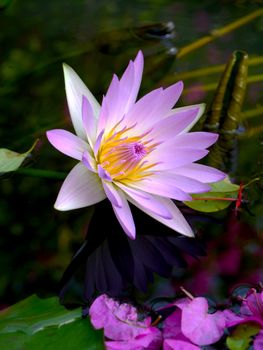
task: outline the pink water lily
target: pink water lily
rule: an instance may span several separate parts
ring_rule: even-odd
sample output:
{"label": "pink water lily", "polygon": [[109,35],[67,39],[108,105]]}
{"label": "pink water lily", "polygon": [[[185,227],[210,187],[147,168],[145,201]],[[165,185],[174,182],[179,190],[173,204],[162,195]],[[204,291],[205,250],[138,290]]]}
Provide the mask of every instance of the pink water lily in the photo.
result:
{"label": "pink water lily", "polygon": [[174,203],[172,199],[182,201],[191,200],[191,194],[205,192],[210,189],[208,183],[216,182],[225,178],[223,173],[210,167],[194,163],[208,154],[207,148],[217,140],[217,134],[205,132],[188,132],[201,116],[204,109],[203,104],[173,109],[183,89],[183,83],[179,82],[165,89],[159,88],[150,92],[136,102],[137,96],[141,81],[143,68],[143,55],[140,51],[134,61],[130,62],[120,80],[115,74],[100,107],[96,99],[70,66],[64,65],[64,71],[67,99],[72,122],[77,135],[59,129],[48,131],[47,136],[52,145],[63,153],[79,161],[65,179],[55,204],[55,208],[62,211],[89,206],[101,201],[107,197],[110,201],[117,218],[124,231],[132,240],[137,235],[134,222],[128,201],[152,217],[176,231],[187,236],[193,236],[193,231]]}

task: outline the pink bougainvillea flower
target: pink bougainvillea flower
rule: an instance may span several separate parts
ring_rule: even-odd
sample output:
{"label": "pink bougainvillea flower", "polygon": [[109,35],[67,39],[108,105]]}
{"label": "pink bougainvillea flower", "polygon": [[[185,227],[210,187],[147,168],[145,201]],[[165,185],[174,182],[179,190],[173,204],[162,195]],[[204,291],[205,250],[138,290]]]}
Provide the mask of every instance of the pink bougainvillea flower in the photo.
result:
{"label": "pink bougainvillea flower", "polygon": [[208,345],[212,344],[216,342],[223,336],[226,325],[226,320],[223,311],[216,311],[215,313],[211,314],[208,313],[208,303],[206,299],[202,297],[197,297],[192,300],[188,303],[182,307],[182,316],[181,325],[182,333],[195,344],[200,346],[204,345]]}
{"label": "pink bougainvillea flower", "polygon": [[206,345],[210,345],[218,341],[223,336],[226,325],[226,319],[224,314],[221,310],[211,314],[208,313],[208,303],[206,299],[202,297],[198,297],[193,299],[185,298],[177,300],[174,304],[178,307],[164,322],[163,332],[164,342],[164,349],[167,350],[173,349],[192,350],[201,349],[200,346]]}
{"label": "pink bougainvillea flower", "polygon": [[133,240],[137,234],[128,201],[152,217],[176,231],[187,236],[194,236],[191,228],[172,200],[191,200],[191,193],[207,192],[210,188],[208,184],[224,179],[224,174],[216,169],[195,163],[208,153],[207,148],[217,140],[217,134],[205,132],[188,132],[201,116],[204,109],[203,104],[173,109],[183,89],[183,83],[179,82],[165,89],[159,88],[150,92],[136,102],[137,96],[141,81],[143,68],[143,56],[141,51],[134,60],[130,62],[121,79],[114,75],[101,107],[92,94],[73,70],[64,64],[64,71],[67,99],[72,122],[77,135],[59,129],[48,131],[47,136],[52,145],[63,153],[79,161],[64,181],[55,204],[55,208],[62,211],[89,206],[101,201],[107,197],[110,201],[117,218],[126,234]]}
{"label": "pink bougainvillea flower", "polygon": [[107,295],[103,294],[96,299],[91,306],[89,313],[91,322],[95,329],[100,329],[104,328],[104,334],[107,339],[105,343],[107,350],[119,349],[120,350],[157,350],[161,348],[162,338],[161,331],[155,327],[151,327],[151,317],[146,317],[143,321],[138,321],[138,316],[136,308],[129,304],[123,302],[122,304],[115,300],[108,297]]}

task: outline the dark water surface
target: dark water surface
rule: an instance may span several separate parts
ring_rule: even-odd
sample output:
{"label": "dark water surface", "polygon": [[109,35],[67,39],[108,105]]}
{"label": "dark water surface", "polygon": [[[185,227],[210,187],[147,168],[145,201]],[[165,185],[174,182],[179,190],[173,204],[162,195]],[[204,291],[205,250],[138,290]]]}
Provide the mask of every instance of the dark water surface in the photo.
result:
{"label": "dark water surface", "polygon": [[[0,48],[0,148],[7,148],[19,152],[25,152],[38,137],[39,142],[31,157],[26,161],[25,168],[68,172],[76,162],[60,154],[49,145],[44,131],[55,128],[72,129],[66,104],[61,63],[65,62],[75,69],[100,102],[113,73],[121,74],[129,59],[134,57],[138,50],[142,49],[145,55],[145,71],[140,95],[162,84],[169,84],[183,78],[186,90],[181,99],[179,105],[210,102],[221,72],[183,75],[187,72],[225,64],[234,50],[245,50],[254,61],[249,65],[249,81],[237,143],[231,155],[231,176],[233,181],[246,183],[263,174],[262,103],[262,44],[263,16],[258,17],[237,29],[180,58],[175,55],[181,48],[238,19],[260,9],[260,1],[173,1],[169,0],[137,1],[102,1],[82,0],[66,2],[61,0],[47,2],[31,0],[23,1],[0,1]],[[82,241],[91,211],[86,209],[69,212],[57,212],[52,208],[62,180],[34,176],[33,170],[31,176],[20,174],[10,174],[0,178],[0,291],[1,305],[13,303],[35,292],[47,295],[55,293],[57,283],[74,252]],[[262,256],[263,252],[262,185],[261,179],[247,188],[245,193],[252,216],[244,208],[238,221],[231,209],[212,215],[199,215],[197,224],[208,243],[208,255],[199,262],[191,262],[190,270],[175,271],[175,284],[183,284],[193,292],[224,297],[236,283],[255,283],[263,279]],[[171,288],[161,280],[151,291],[157,290],[163,293],[171,293]]]}

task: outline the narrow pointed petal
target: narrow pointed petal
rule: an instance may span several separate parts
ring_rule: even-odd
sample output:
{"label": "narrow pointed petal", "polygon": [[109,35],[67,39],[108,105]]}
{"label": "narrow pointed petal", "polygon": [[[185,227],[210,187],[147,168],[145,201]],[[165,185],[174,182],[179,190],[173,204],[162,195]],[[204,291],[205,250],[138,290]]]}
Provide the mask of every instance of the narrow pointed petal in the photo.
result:
{"label": "narrow pointed petal", "polygon": [[76,73],[73,69],[66,64],[63,64],[63,68],[64,74],[65,84],[67,99],[69,109],[73,125],[78,136],[85,140],[86,138],[86,133],[83,126],[82,121],[82,96],[84,96],[88,99],[93,111],[93,114],[97,119],[99,114],[100,108],[99,104],[93,95]]}
{"label": "narrow pointed petal", "polygon": [[187,177],[187,176],[180,175],[164,172],[158,172],[160,173],[155,173],[151,178],[153,185],[158,187],[162,185],[163,183],[169,188],[177,188],[182,191],[188,193],[200,193],[207,192],[212,188],[207,184],[203,183],[195,179]]}
{"label": "narrow pointed petal", "polygon": [[114,74],[111,82],[105,97],[104,96],[102,106],[99,117],[97,134],[99,134],[103,129],[108,130],[110,130],[114,125],[115,119],[116,121],[116,113],[118,113],[119,88],[119,82],[118,77]]}
{"label": "narrow pointed petal", "polygon": [[104,128],[100,133],[96,139],[95,143],[94,148],[93,147],[95,157],[97,157],[98,152],[101,144],[102,139],[104,135]]}
{"label": "narrow pointed petal", "polygon": [[98,133],[103,129],[108,130],[112,129],[123,117],[130,109],[135,102],[137,97],[142,77],[143,65],[143,56],[140,50],[134,62],[130,61],[128,66],[122,76],[120,80],[114,75],[105,97],[101,112],[99,118]]}
{"label": "narrow pointed petal", "polygon": [[97,175],[87,170],[87,169],[82,163],[78,163],[71,171],[68,175],[63,184],[58,195],[56,202],[54,207],[58,210],[65,211],[84,207],[92,205],[103,200],[106,196],[104,191],[100,180]]}
{"label": "narrow pointed petal", "polygon": [[217,182],[223,180],[226,176],[226,174],[214,168],[200,164],[194,163],[193,163],[175,169],[174,168],[173,173],[180,175],[184,175],[187,174],[187,177],[195,179],[197,179],[201,182],[206,183],[210,183]]}
{"label": "narrow pointed petal", "polygon": [[214,144],[217,140],[219,135],[214,133],[208,132],[189,132],[191,133],[186,133],[178,135],[171,142],[171,147],[173,147],[177,149],[184,148],[192,148],[194,144],[194,149],[205,149],[209,147]]}
{"label": "narrow pointed petal", "polygon": [[151,178],[147,178],[143,180],[132,183],[129,185],[136,189],[153,194],[155,195],[182,201],[188,201],[192,199],[190,195],[185,192],[181,189],[176,186],[176,183],[168,183],[164,180],[159,177],[153,175]]}
{"label": "narrow pointed petal", "polygon": [[159,141],[168,140],[178,135],[184,131],[196,118],[199,113],[200,107],[193,107],[195,108],[183,109],[182,112],[180,108],[178,112],[175,108],[174,113],[166,118],[160,120],[154,125],[150,135],[155,139]]}
{"label": "narrow pointed petal", "polygon": [[121,208],[122,204],[122,199],[119,194],[118,190],[116,190],[115,185],[109,182],[103,181],[103,187],[105,191],[106,195],[112,204],[117,207]]}
{"label": "narrow pointed petal", "polygon": [[185,133],[189,131],[198,121],[203,114],[205,110],[205,104],[199,104],[195,105],[191,105],[189,106],[172,109],[166,116],[167,117],[174,115],[179,117],[182,113],[186,116],[185,112],[186,113],[192,111],[190,110],[194,110],[197,112],[196,113],[194,117],[195,118],[189,119],[188,123],[184,126],[180,132],[181,133]]}
{"label": "narrow pointed petal", "polygon": [[53,130],[47,131],[46,135],[50,143],[57,149],[61,152],[69,156],[78,160],[82,159],[83,152],[90,149],[89,145],[84,141],[78,137],[71,133],[65,130],[59,129],[55,129]]}
{"label": "narrow pointed petal", "polygon": [[[126,88],[129,92],[129,96],[127,99],[127,101],[124,109],[124,113],[128,113],[127,112],[135,102],[137,97],[140,86],[141,83],[143,70],[144,60],[143,56],[142,51],[139,51],[133,63],[133,68],[132,72],[127,71],[127,73],[125,72],[122,77],[120,81],[121,85],[121,92]],[[133,73],[133,78],[131,78],[131,73]],[[129,91],[129,86],[131,86],[131,88]]]}
{"label": "narrow pointed petal", "polygon": [[96,164],[94,159],[86,150],[83,154],[82,158],[82,162],[85,166],[86,168],[92,172],[96,172]]}
{"label": "narrow pointed petal", "polygon": [[182,91],[183,87],[182,82],[178,82],[164,90],[160,89],[155,90],[146,95],[137,102],[126,116],[126,122],[129,124],[140,123],[140,130],[145,131],[152,128],[153,124],[164,117],[171,109],[177,101]]}
{"label": "narrow pointed petal", "polygon": [[149,210],[143,207],[140,203],[136,202],[132,199],[129,201],[147,214],[163,224],[167,226],[181,234],[190,237],[194,237],[194,234],[191,228],[182,214],[173,202],[172,200],[165,198],[161,198],[160,196],[160,201],[171,213],[173,217],[172,219],[165,219],[155,214]]}
{"label": "narrow pointed petal", "polygon": [[94,116],[92,107],[88,100],[85,96],[83,96],[82,101],[82,118],[83,126],[86,132],[86,134],[89,144],[93,147],[94,144],[96,139],[96,121]]}
{"label": "narrow pointed petal", "polygon": [[132,189],[124,185],[120,184],[118,185],[128,196],[128,201],[131,197],[134,201],[134,203],[138,203],[142,206],[156,214],[168,220],[168,219],[172,219],[172,215],[169,211],[159,200],[159,198],[148,193],[148,194],[142,191],[136,189]]}
{"label": "narrow pointed petal", "polygon": [[134,222],[132,214],[129,205],[125,196],[121,190],[117,190],[121,199],[122,203],[121,202],[121,207],[119,207],[112,205],[115,214],[121,226],[126,234],[129,238],[134,239],[136,238],[136,231]]}
{"label": "narrow pointed petal", "polygon": [[184,166],[190,163],[197,161],[201,159],[208,154],[209,151],[205,150],[201,150],[193,148],[185,149],[181,148],[179,151],[175,148],[171,148],[167,141],[164,145],[161,145],[153,152],[147,156],[147,160],[151,164],[156,164],[153,169],[156,171],[171,170],[175,168]]}

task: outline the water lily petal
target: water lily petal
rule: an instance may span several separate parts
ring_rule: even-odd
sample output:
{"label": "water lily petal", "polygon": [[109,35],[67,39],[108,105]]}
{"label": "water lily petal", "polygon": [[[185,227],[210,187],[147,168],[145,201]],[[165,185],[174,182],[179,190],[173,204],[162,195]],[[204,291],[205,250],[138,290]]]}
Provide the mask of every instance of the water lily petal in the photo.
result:
{"label": "water lily petal", "polygon": [[101,182],[98,177],[95,173],[89,171],[82,163],[78,163],[71,171],[68,175],[63,184],[58,195],[56,202],[54,207],[58,210],[63,211],[80,208],[92,205],[103,200],[106,196],[102,186]]}
{"label": "water lily petal", "polygon": [[83,153],[82,160],[83,163],[89,171],[96,172],[96,166],[95,159],[86,151]]}
{"label": "water lily petal", "polygon": [[[211,188],[210,186],[195,179],[187,177],[187,176],[180,175],[164,172],[160,172],[158,173],[154,173],[148,181],[153,183],[153,186],[162,186],[162,184],[166,184],[164,185],[171,188],[177,188],[184,192],[189,193],[201,193],[208,192]],[[140,181],[144,183],[148,180],[147,179]]]}
{"label": "water lily petal", "polygon": [[223,180],[226,176],[226,174],[214,168],[200,164],[194,163],[186,165],[173,169],[172,172],[177,174],[179,175],[183,175],[187,174],[187,177],[195,179],[197,179],[201,182],[206,183],[210,183],[217,182]]}
{"label": "water lily petal", "polygon": [[123,112],[123,114],[127,113],[136,100],[140,86],[141,83],[143,70],[144,60],[143,56],[142,51],[139,51],[133,63],[132,60],[120,80],[120,89],[122,98],[125,102],[125,106]]}
{"label": "water lily petal", "polygon": [[94,116],[92,107],[90,103],[86,97],[84,96],[83,95],[82,102],[82,118],[83,126],[86,132],[86,135],[90,145],[93,146],[95,142],[96,138],[96,120]]}
{"label": "water lily petal", "polygon": [[191,196],[179,188],[177,187],[175,183],[168,183],[165,181],[161,179],[154,174],[154,175],[149,178],[143,179],[144,180],[134,182],[129,184],[131,187],[136,189],[160,196],[174,199],[184,201],[188,201],[192,199]]}
{"label": "water lily petal", "polygon": [[126,198],[121,190],[116,189],[122,202],[120,207],[118,207],[114,205],[112,205],[114,212],[119,222],[127,236],[132,239],[135,239],[136,235],[136,231],[134,222],[132,214],[128,203]]}
{"label": "water lily petal", "polygon": [[159,199],[163,206],[167,206],[166,207],[172,215],[174,217],[171,219],[165,219],[155,214],[149,210],[143,207],[139,202],[135,202],[131,197],[129,201],[147,214],[163,224],[167,226],[181,234],[189,237],[193,237],[195,235],[194,234],[190,226],[180,211],[173,202],[173,201],[167,198],[164,198],[160,197]]}
{"label": "water lily petal", "polygon": [[85,140],[86,138],[86,133],[83,126],[82,119],[82,97],[85,96],[89,101],[92,107],[95,118],[98,118],[99,113],[100,109],[100,105],[99,104],[93,95],[76,73],[73,69],[66,64],[63,64],[63,68],[64,74],[65,84],[67,99],[69,109],[73,125],[78,136]]}
{"label": "water lily petal", "polygon": [[118,185],[128,196],[128,201],[131,197],[134,201],[134,203],[138,203],[142,206],[148,210],[152,211],[155,214],[164,218],[168,220],[173,218],[171,217],[173,217],[169,210],[162,204],[157,196],[155,196],[151,195],[139,190],[132,189],[124,185],[120,184]]}
{"label": "water lily petal", "polygon": [[191,133],[186,133],[178,135],[172,140],[171,140],[169,144],[173,147],[178,149],[183,148],[192,148],[194,144],[194,149],[205,149],[209,147],[214,144],[217,140],[219,135],[214,133],[208,132],[189,132]]}
{"label": "water lily petal", "polygon": [[166,143],[163,148],[161,144],[154,152],[153,152],[147,156],[147,161],[151,164],[156,164],[153,169],[156,171],[167,170],[171,170],[176,168],[181,167],[201,159],[208,154],[209,151],[205,150],[199,150],[194,148],[190,149],[185,149],[181,148],[179,152],[175,149],[171,149]]}
{"label": "water lily petal", "polygon": [[47,131],[46,135],[50,143],[57,149],[61,152],[69,156],[78,160],[82,159],[83,152],[84,152],[91,149],[90,148],[88,144],[84,141],[75,135],[65,130],[59,129],[52,129],[54,130]]}
{"label": "water lily petal", "polygon": [[[133,125],[138,122],[140,126],[140,131],[146,131],[152,128],[153,124],[161,118],[168,113],[168,112],[173,106],[177,101],[181,93],[183,88],[183,82],[179,82],[174,84],[166,89],[157,89],[149,93],[143,97],[137,102],[134,105],[126,116],[124,121],[129,125]],[[137,132],[134,129],[130,131],[129,135],[132,135]]]}
{"label": "water lily petal", "polygon": [[200,108],[198,107],[193,107],[188,109],[184,108],[181,112],[181,109],[175,109],[173,114],[167,117],[157,121],[154,125],[151,132],[150,136],[159,141],[164,141],[173,138],[179,134],[195,120],[199,112]]}
{"label": "water lily petal", "polygon": [[116,119],[116,114],[117,112],[119,116],[118,108],[119,92],[119,81],[118,77],[114,74],[106,95],[103,99],[102,106],[99,117],[97,134],[99,134],[103,129],[110,130],[114,125],[114,123]]}
{"label": "water lily petal", "polygon": [[175,117],[178,113],[178,116],[183,113],[187,111],[191,111],[193,109],[197,111],[195,116],[191,121],[189,120],[188,124],[182,129],[180,133],[185,133],[187,132],[196,124],[203,114],[205,110],[205,104],[196,104],[198,105],[193,105],[177,108],[171,110],[166,116],[167,117],[174,115]]}
{"label": "water lily petal", "polygon": [[107,181],[103,181],[103,186],[106,194],[108,198],[114,206],[121,208],[122,204],[122,199],[119,194],[119,193],[115,187],[115,185]]}

